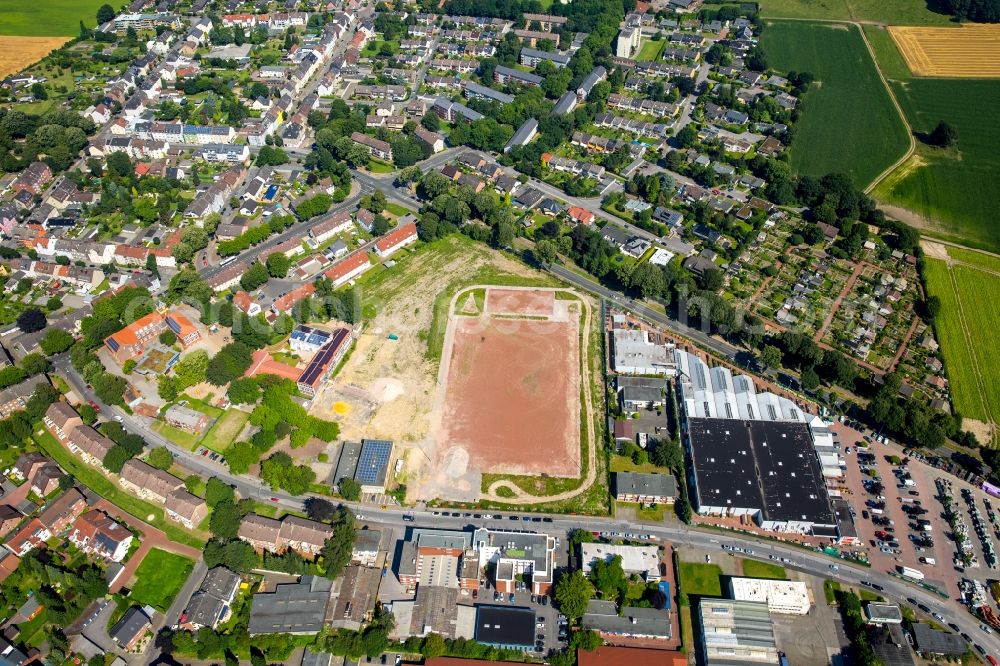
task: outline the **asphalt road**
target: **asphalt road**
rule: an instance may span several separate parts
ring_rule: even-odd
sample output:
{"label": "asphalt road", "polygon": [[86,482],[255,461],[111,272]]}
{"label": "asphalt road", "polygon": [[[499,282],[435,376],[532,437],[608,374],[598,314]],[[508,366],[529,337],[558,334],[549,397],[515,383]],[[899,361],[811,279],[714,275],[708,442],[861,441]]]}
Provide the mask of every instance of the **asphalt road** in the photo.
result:
{"label": "asphalt road", "polygon": [[[551,521],[542,523],[511,519],[519,514],[503,513],[499,519],[477,519],[475,525],[521,529],[539,529],[555,534],[568,533],[575,529],[655,536],[658,540],[718,551],[720,557],[726,557],[722,543],[751,549],[753,554],[740,556],[767,561],[771,555],[791,561],[783,566],[811,575],[837,580],[845,584],[857,585],[864,581],[871,581],[884,587],[882,594],[893,601],[910,605],[907,599],[912,598],[943,616],[946,622],[953,622],[993,654],[1000,654],[1000,639],[997,634],[986,635],[978,627],[980,622],[955,600],[945,600],[886,573],[838,561],[823,554],[744,535],[725,535],[717,531],[687,527],[633,525],[607,517],[531,514]],[[143,436],[151,445],[167,447],[186,468],[207,476],[215,476],[234,486],[241,495],[275,503],[287,509],[302,511],[304,498],[268,489],[257,478],[230,474],[227,469],[170,442],[151,430],[147,419],[126,414],[116,407],[102,405],[102,414],[120,417],[125,429]],[[462,529],[472,525],[473,515],[445,516],[421,506],[410,509],[393,508],[345,502],[355,513],[359,522],[396,526]],[[68,356],[64,354],[53,363],[82,398],[96,402],[96,398],[70,365]],[[838,562],[839,570],[830,569],[833,562]],[[189,580],[184,589],[196,584]],[[412,517],[412,521],[402,519],[405,515]]]}
{"label": "asphalt road", "polygon": [[609,289],[562,266],[552,265],[547,269],[562,279],[593,294],[607,299],[619,307],[630,310],[644,318],[652,321],[675,333],[696,343],[731,361],[740,349],[724,341],[709,335],[702,330],[691,327],[654,310],[618,292]]}

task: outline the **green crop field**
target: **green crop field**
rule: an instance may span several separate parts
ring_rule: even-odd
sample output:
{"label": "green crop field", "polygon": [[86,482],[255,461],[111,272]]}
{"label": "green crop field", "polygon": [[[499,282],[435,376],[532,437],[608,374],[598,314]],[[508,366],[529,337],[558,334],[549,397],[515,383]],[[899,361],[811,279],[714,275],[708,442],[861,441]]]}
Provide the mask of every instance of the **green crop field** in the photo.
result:
{"label": "green crop field", "polygon": [[75,36],[79,34],[79,23],[82,19],[89,29],[95,27],[97,10],[107,0],[39,0],[35,2],[24,2],[24,0],[0,0],[0,35],[33,36]]}
{"label": "green crop field", "polygon": [[863,31],[875,54],[877,65],[887,79],[905,80],[910,78],[911,73],[906,62],[889,33],[883,26],[869,25],[863,25]]}
{"label": "green crop field", "polygon": [[[957,147],[950,149],[935,148],[919,142],[916,154],[875,188],[875,197],[885,203],[907,209],[916,214],[916,219],[905,220],[929,233],[965,244],[1000,252],[1000,236],[997,232],[996,203],[1000,198],[1000,135],[995,124],[995,111],[1000,102],[1000,80],[906,78],[892,78],[891,84],[912,128],[919,135],[929,133],[942,120],[954,126],[958,133]],[[900,71],[890,62],[886,69],[899,77]],[[881,63],[884,56],[877,51]]]}
{"label": "green crop field", "polygon": [[768,23],[760,39],[771,67],[781,72],[808,71],[816,77],[816,81],[804,97],[790,154],[792,167],[799,173],[818,177],[833,172],[847,173],[858,187],[865,187],[905,152],[908,142],[905,128],[894,107],[863,41],[859,29],[854,26],[774,21]]}
{"label": "green crop field", "polygon": [[758,0],[763,18],[785,18],[872,21],[881,23],[905,25],[948,25],[950,16],[929,11],[925,0]]}
{"label": "green crop field", "polygon": [[925,258],[924,272],[929,293],[940,298],[941,310],[936,319],[935,326],[945,363],[953,399],[958,412],[973,419],[995,422],[1000,408],[1000,342],[994,333],[1000,326],[1000,310],[982,305],[1000,299],[1000,276],[963,265],[950,266],[942,260]]}
{"label": "green crop field", "polygon": [[164,613],[169,607],[171,602],[183,585],[193,567],[193,562],[188,558],[153,547],[146,555],[135,572],[136,581],[132,589],[132,598],[139,603],[148,604]]}

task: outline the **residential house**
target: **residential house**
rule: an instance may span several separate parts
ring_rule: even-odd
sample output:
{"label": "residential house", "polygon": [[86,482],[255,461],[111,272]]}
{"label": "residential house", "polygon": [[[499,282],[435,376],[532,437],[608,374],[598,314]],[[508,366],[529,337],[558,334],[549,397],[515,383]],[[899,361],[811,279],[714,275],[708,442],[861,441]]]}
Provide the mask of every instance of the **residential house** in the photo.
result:
{"label": "residential house", "polygon": [[101,510],[93,510],[80,515],[74,523],[68,540],[75,545],[82,551],[115,562],[121,562],[128,552],[133,540],[132,533]]}

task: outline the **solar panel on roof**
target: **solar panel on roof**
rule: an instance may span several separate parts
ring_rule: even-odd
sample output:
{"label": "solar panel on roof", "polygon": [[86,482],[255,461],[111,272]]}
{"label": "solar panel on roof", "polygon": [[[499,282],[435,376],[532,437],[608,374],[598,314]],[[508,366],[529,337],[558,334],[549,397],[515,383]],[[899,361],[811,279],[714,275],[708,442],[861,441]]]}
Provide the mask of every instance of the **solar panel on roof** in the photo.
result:
{"label": "solar panel on roof", "polygon": [[387,468],[392,446],[391,442],[380,440],[364,440],[355,478],[360,484],[367,485],[378,484],[381,480],[381,473]]}

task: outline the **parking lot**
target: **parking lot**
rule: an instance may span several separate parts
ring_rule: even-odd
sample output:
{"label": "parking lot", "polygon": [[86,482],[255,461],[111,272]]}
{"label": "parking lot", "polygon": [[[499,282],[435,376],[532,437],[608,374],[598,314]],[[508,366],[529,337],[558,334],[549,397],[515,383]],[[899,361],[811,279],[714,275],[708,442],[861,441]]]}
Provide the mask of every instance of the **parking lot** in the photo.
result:
{"label": "parking lot", "polygon": [[[935,585],[953,597],[958,595],[957,579],[950,574],[954,545],[947,536],[950,529],[943,516],[943,507],[936,497],[933,480],[939,475],[938,471],[916,460],[909,460],[904,469],[912,485],[903,485],[897,473],[903,474],[902,466],[890,463],[891,456],[905,457],[899,447],[873,442],[865,442],[858,432],[838,423],[833,427],[840,437],[847,468],[845,475],[847,498],[855,509],[858,533],[868,550],[873,570],[881,572],[897,572],[897,566],[905,566],[923,572],[926,582]],[[913,510],[926,512],[919,515],[908,515],[904,509],[904,501]],[[929,520],[930,531],[916,524],[915,520]],[[882,488],[864,483],[878,480]],[[860,450],[856,448],[859,442],[868,445]],[[933,543],[922,540],[929,535]]]}

